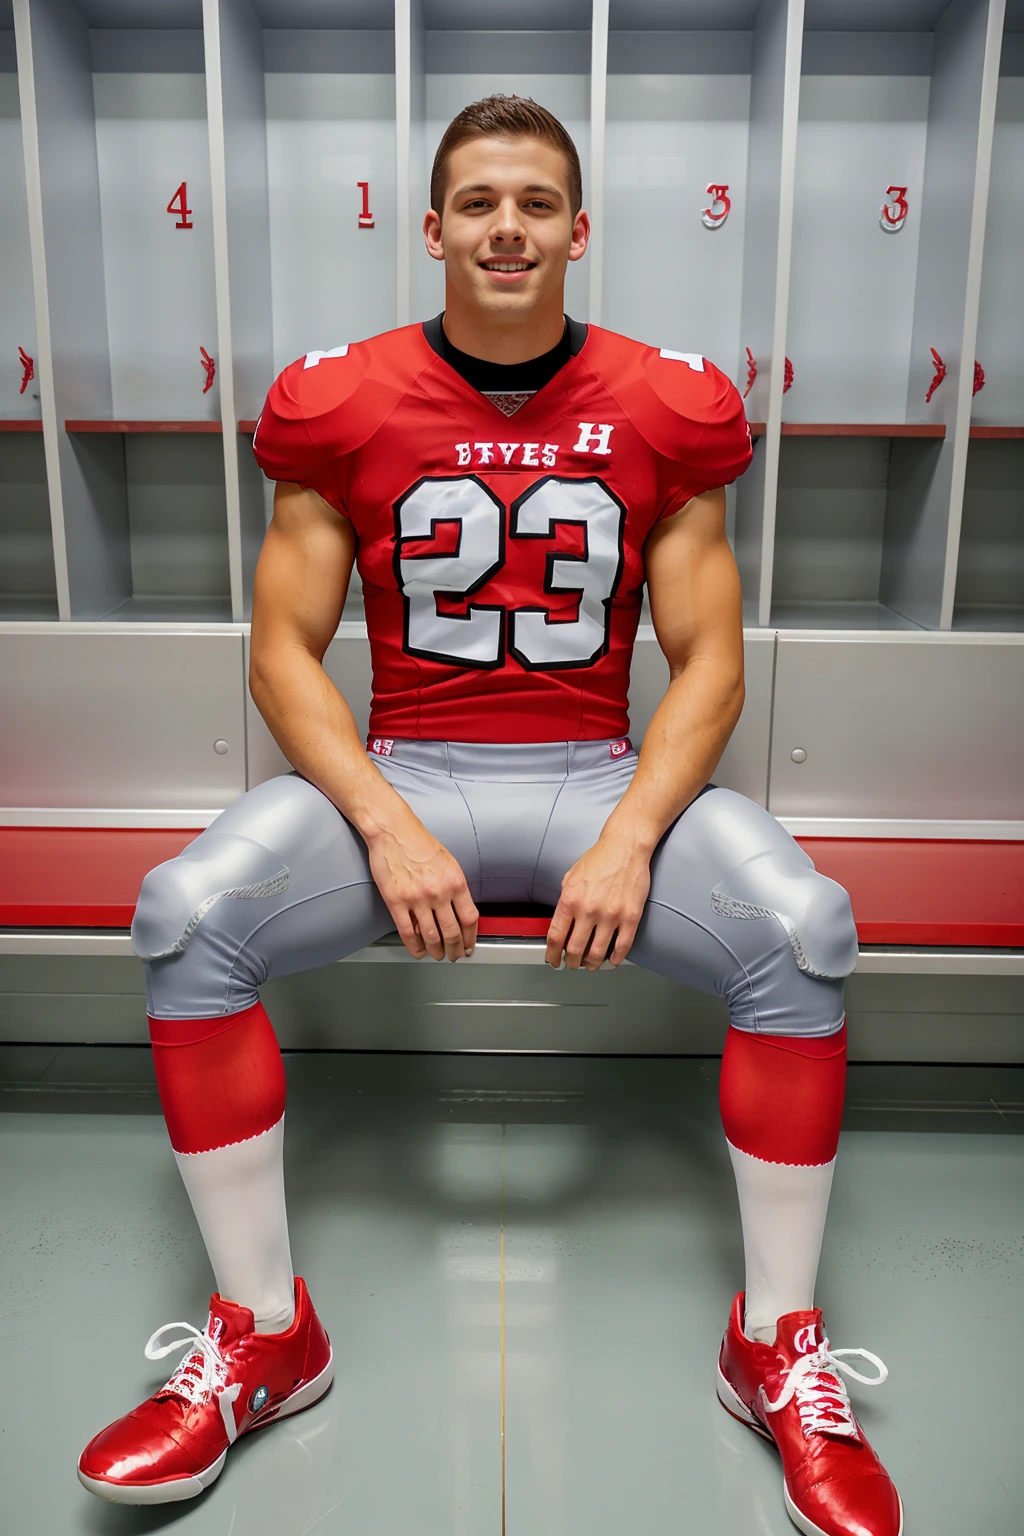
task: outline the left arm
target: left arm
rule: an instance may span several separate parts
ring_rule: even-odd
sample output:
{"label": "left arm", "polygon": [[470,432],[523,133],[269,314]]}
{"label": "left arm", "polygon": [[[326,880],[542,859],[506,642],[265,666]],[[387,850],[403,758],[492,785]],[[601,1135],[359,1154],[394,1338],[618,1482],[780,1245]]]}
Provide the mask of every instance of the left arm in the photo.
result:
{"label": "left arm", "polygon": [[559,903],[549,928],[546,961],[558,968],[564,947],[569,968],[597,969],[618,932],[610,963],[617,966],[628,954],[649,892],[651,856],[665,832],[709,780],[740,717],[744,701],[742,603],[739,573],[725,531],[725,491],[717,488],[692,498],[682,509],[658,523],[647,538],[644,551],[651,614],[658,642],[669,664],[670,682],[643,739],[635,775],[598,839],[564,876]]}

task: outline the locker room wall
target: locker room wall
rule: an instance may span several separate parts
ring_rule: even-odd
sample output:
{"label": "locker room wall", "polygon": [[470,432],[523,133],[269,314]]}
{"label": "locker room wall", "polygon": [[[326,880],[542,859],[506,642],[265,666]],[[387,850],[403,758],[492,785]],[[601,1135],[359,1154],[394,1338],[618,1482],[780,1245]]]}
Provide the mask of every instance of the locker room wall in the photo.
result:
{"label": "locker room wall", "polygon": [[[245,687],[252,578],[273,496],[251,457],[251,430],[273,375],[293,357],[437,312],[443,287],[419,237],[431,154],[447,117],[478,93],[523,88],[564,116],[579,145],[595,239],[568,284],[568,311],[661,345],[705,350],[745,389],[749,346],[758,368],[745,404],[758,437],[754,466],[730,494],[729,530],[744,582],[747,708],[715,776],[785,818],[857,832],[966,825],[1019,837],[1024,814],[1024,320],[1017,293],[1024,211],[1022,142],[1023,0],[523,0],[510,34],[506,7],[460,0],[160,0],[141,11],[115,0],[0,0],[0,693],[0,820],[207,819],[284,763]],[[357,575],[325,664],[364,724],[369,702],[368,651]],[[668,676],[649,624],[640,626],[631,686],[633,740],[640,740]],[[919,1049],[951,1052],[960,1027],[934,998]],[[886,187],[907,184],[909,215],[897,234],[878,224]],[[733,208],[720,229],[701,225],[709,183],[728,183]],[[882,1050],[903,978],[888,978],[870,1049]],[[165,210],[185,181],[191,231]],[[360,181],[368,181],[373,229],[359,228]],[[933,345],[948,369],[929,404]],[[295,1040],[315,1034],[311,1002]],[[25,391],[19,345],[35,362]],[[972,395],[975,357],[986,385]],[[1002,993],[992,1016],[1012,1017]]]}
{"label": "locker room wall", "polygon": [[[573,272],[569,308],[655,342],[706,348],[744,387],[748,344],[758,360],[747,412],[760,427],[755,465],[730,495],[729,527],[743,575],[748,649],[771,638],[774,666],[799,653],[807,689],[822,700],[821,729],[849,747],[850,772],[823,783],[812,760],[787,770],[786,808],[828,805],[832,816],[907,815],[908,790],[889,788],[860,732],[843,732],[863,701],[884,724],[889,761],[916,762],[910,727],[937,741],[962,718],[995,744],[967,788],[923,789],[931,817],[1020,807],[1011,754],[1024,744],[1017,636],[1024,632],[1024,338],[1013,286],[1024,205],[1019,148],[1024,15],[1020,0],[899,0],[886,6],[829,0],[530,2],[510,34],[502,9],[455,0],[288,0],[164,0],[141,15],[112,0],[19,0],[0,6],[3,242],[12,278],[0,301],[6,351],[0,371],[0,639],[49,655],[54,617],[82,698],[112,720],[114,673],[89,668],[77,624],[122,627],[125,644],[150,632],[161,663],[122,702],[127,718],[145,718],[145,688],[188,673],[173,660],[179,627],[245,634],[253,574],[273,494],[252,460],[249,432],[273,373],[307,348],[360,337],[441,304],[440,271],[423,253],[419,234],[430,156],[449,113],[488,88],[528,89],[563,114],[578,138],[595,219],[594,249]],[[938,645],[934,685],[906,714],[902,634],[937,642],[949,629],[971,634],[980,670],[968,686],[951,669],[956,650]],[[772,698],[756,677],[748,705],[751,745],[730,744],[724,771],[768,795]],[[357,573],[328,660],[362,701],[369,689]],[[633,669],[634,732],[639,738],[663,685],[664,663],[644,626]],[[159,809],[141,759],[134,791],[124,782],[125,744],[112,733],[110,781],[135,805]],[[909,217],[896,235],[878,227],[885,185],[908,185]],[[932,313],[948,376],[925,405],[930,358],[920,339]],[[698,218],[710,182],[729,183],[732,213],[711,231]],[[42,711],[8,684],[14,738],[30,742]],[[247,700],[252,776],[276,760]],[[67,753],[68,777],[46,793],[68,807],[85,804]],[[984,356],[985,388],[972,397],[963,344]],[[165,208],[183,181],[192,230]],[[35,377],[22,393],[18,344],[35,358]],[[362,180],[367,180],[374,228],[358,228]],[[865,648],[841,667],[838,634]],[[793,360],[793,386],[785,391],[779,351]],[[0,803],[20,804],[17,771]],[[207,390],[200,346],[216,361]]]}

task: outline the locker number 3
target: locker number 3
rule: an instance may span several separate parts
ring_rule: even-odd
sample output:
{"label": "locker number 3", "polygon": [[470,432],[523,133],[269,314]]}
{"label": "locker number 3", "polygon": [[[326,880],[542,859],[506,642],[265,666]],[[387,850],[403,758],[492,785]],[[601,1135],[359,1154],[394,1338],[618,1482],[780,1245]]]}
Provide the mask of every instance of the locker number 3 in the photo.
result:
{"label": "locker number 3", "polygon": [[896,232],[903,227],[909,210],[906,198],[907,187],[890,185],[886,190],[886,199],[883,203],[880,218],[880,227],[887,232]]}
{"label": "locker number 3", "polygon": [[719,228],[725,221],[731,209],[731,201],[728,195],[729,189],[729,184],[708,184],[706,192],[712,199],[710,205],[704,208],[701,214],[702,223],[709,229]]}

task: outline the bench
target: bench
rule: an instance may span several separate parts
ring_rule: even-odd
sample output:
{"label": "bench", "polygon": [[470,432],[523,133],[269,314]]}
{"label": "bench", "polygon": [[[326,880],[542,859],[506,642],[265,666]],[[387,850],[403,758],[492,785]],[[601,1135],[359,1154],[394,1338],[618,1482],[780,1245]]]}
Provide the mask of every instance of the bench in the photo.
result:
{"label": "bench", "polygon": [[[840,882],[850,893],[860,946],[859,971],[1024,976],[1024,841],[801,836],[796,839],[820,872]],[[69,955],[131,955],[130,928],[142,879],[152,867],[179,854],[203,828],[0,826],[0,954]],[[466,964],[542,964],[551,907],[481,904],[477,948]],[[346,959],[358,962],[412,961],[394,932]]]}

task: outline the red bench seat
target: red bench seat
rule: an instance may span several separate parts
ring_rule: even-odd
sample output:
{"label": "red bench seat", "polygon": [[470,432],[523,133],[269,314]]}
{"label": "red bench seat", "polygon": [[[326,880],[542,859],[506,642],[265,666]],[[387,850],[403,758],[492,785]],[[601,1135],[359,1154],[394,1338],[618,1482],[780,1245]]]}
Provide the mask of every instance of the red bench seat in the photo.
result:
{"label": "red bench seat", "polygon": [[[840,882],[850,892],[860,944],[1024,948],[1024,842],[801,837],[797,839],[820,872]],[[130,927],[142,878],[153,866],[177,855],[203,829],[0,827],[0,927],[122,929]],[[551,909],[504,905],[481,908],[480,937],[545,937]]]}

